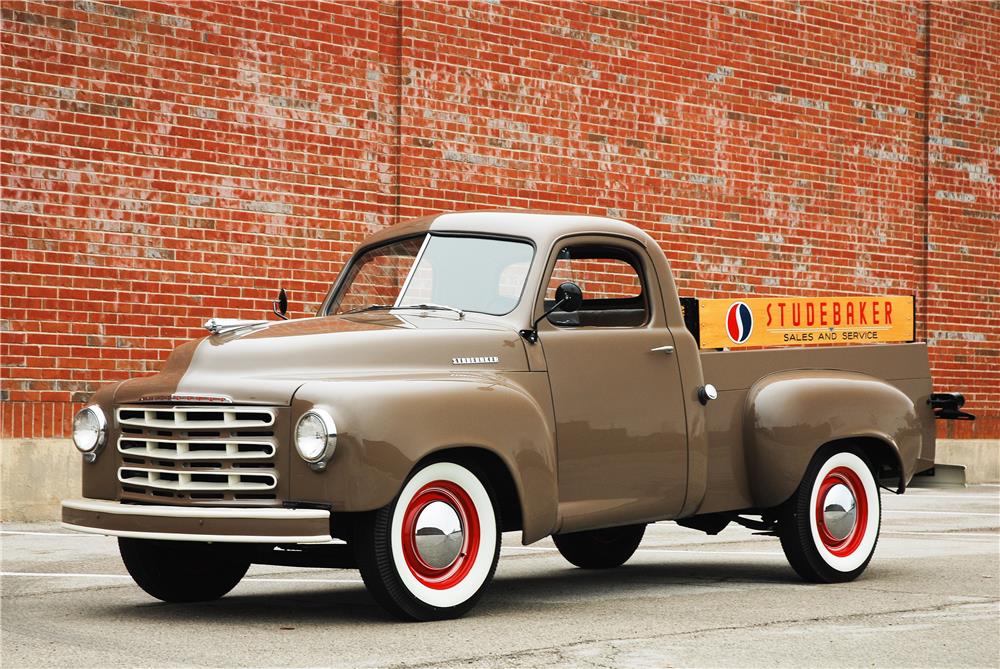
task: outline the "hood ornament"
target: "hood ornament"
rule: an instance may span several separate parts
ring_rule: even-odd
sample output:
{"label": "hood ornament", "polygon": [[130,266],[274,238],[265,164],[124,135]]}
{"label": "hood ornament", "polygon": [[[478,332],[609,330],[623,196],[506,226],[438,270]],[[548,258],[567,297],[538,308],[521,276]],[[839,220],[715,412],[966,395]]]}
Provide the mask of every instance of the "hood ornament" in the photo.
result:
{"label": "hood ornament", "polygon": [[249,320],[218,318],[213,317],[206,321],[202,326],[211,333],[217,335],[231,332],[246,328],[255,327],[269,324],[269,321],[259,320]]}

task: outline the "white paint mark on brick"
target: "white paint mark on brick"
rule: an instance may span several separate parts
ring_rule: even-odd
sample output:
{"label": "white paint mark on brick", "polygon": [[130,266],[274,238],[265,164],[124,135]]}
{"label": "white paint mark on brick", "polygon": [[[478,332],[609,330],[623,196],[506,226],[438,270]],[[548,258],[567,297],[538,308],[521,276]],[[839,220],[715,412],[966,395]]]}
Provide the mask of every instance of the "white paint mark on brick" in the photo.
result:
{"label": "white paint mark on brick", "polygon": [[277,202],[271,202],[251,201],[242,203],[242,210],[261,213],[287,215],[292,213],[292,208],[289,204]]}
{"label": "white paint mark on brick", "polygon": [[36,213],[36,208],[35,203],[27,201],[7,200],[2,200],[0,203],[0,211],[15,213]]}
{"label": "white paint mark on brick", "polygon": [[685,222],[685,218],[681,216],[672,214],[668,214],[661,216],[660,221],[661,223],[669,226],[672,232],[680,232]]}
{"label": "white paint mark on brick", "polygon": [[966,171],[970,180],[977,183],[994,184],[995,178],[990,173],[988,164],[985,160],[977,163],[967,162],[959,163],[958,168]]}
{"label": "white paint mark on brick", "polygon": [[22,105],[14,105],[10,108],[12,116],[20,116],[30,118],[37,120],[49,120],[50,116],[46,110],[42,108]]}
{"label": "white paint mark on brick", "polygon": [[911,158],[904,152],[895,147],[889,147],[881,146],[877,148],[867,147],[863,150],[866,157],[900,163],[907,163],[911,162]]}
{"label": "white paint mark on brick", "polygon": [[488,165],[494,167],[503,168],[507,168],[507,161],[493,156],[487,156],[471,153],[464,153],[452,150],[445,150],[442,155],[443,159],[477,165]]}
{"label": "white paint mark on brick", "polygon": [[691,183],[702,185],[709,185],[713,186],[724,187],[726,183],[725,177],[721,177],[701,174],[689,174],[686,179]]}
{"label": "white paint mark on brick", "polygon": [[774,103],[782,104],[786,103],[790,104],[794,104],[804,108],[825,111],[829,111],[829,103],[824,100],[818,100],[802,97],[796,97],[781,93],[774,93],[769,96],[768,100]]}
{"label": "white paint mark on brick", "polygon": [[932,145],[937,145],[958,148],[968,148],[968,144],[964,141],[942,136],[932,135],[928,137],[928,143]]}
{"label": "white paint mark on brick", "polygon": [[889,73],[889,67],[888,63],[872,61],[851,57],[850,62],[852,74],[856,76],[862,76],[868,73],[883,75]]}
{"label": "white paint mark on brick", "polygon": [[986,335],[982,332],[974,332],[962,330],[963,331],[931,331],[928,335],[928,343],[933,344],[941,340],[950,341],[986,342]]}
{"label": "white paint mark on brick", "polygon": [[197,107],[192,110],[193,115],[198,118],[213,120],[217,119],[218,115],[218,111],[214,109],[199,107]]}
{"label": "white paint mark on brick", "polygon": [[953,201],[967,203],[972,203],[976,202],[976,197],[970,193],[958,193],[950,191],[939,190],[935,193],[935,197],[940,200]]}
{"label": "white paint mark on brick", "polygon": [[734,72],[732,68],[724,66],[718,66],[714,73],[709,73],[706,78],[709,82],[718,83],[723,83],[728,77],[733,76]]}
{"label": "white paint mark on brick", "polygon": [[181,17],[169,15],[160,15],[159,21],[161,25],[169,27],[174,27],[190,29],[192,24],[188,19]]}

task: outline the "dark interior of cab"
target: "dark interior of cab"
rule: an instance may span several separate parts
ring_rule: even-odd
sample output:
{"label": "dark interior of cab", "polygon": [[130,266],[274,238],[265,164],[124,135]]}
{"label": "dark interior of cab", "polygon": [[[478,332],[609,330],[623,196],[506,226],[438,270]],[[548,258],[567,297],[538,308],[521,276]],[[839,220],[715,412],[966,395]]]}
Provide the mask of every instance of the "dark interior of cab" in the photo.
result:
{"label": "dark interior of cab", "polygon": [[[554,311],[548,317],[549,322],[560,327],[637,327],[646,323],[648,318],[648,309],[641,265],[636,257],[628,250],[615,245],[583,245],[563,248],[559,255],[559,261],[593,260],[600,261],[619,261],[627,264],[635,271],[639,284],[639,295],[627,297],[588,297],[586,289],[583,293],[583,301],[579,310],[574,312]],[[548,299],[544,302],[546,311],[555,304],[555,299]]]}

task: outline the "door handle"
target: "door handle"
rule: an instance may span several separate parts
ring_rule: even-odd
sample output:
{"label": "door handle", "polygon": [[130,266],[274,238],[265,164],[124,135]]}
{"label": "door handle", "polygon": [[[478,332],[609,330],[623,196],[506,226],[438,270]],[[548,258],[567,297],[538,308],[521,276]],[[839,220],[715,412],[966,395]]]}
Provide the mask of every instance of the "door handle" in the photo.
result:
{"label": "door handle", "polygon": [[670,354],[674,353],[675,347],[672,345],[665,345],[650,349],[651,352],[662,352],[666,354]]}

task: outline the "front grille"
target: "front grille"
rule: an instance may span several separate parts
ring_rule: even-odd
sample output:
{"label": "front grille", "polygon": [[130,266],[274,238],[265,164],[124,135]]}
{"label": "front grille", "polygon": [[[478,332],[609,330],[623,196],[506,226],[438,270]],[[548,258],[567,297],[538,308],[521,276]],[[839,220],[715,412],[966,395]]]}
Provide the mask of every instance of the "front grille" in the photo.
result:
{"label": "front grille", "polygon": [[181,502],[242,501],[257,503],[275,502],[278,479],[275,460],[277,449],[275,430],[277,410],[271,408],[211,406],[125,406],[117,408],[116,415],[120,431],[117,447],[121,460],[118,475],[123,499]]}

